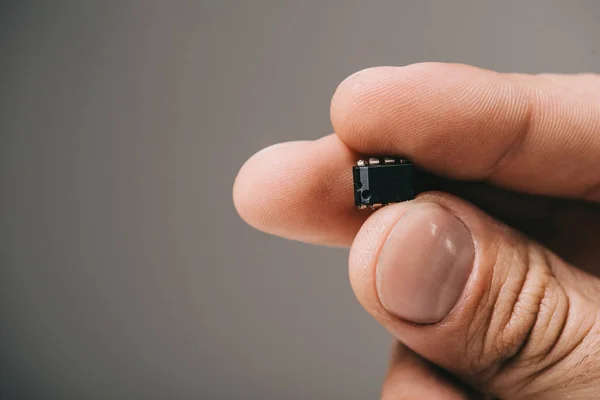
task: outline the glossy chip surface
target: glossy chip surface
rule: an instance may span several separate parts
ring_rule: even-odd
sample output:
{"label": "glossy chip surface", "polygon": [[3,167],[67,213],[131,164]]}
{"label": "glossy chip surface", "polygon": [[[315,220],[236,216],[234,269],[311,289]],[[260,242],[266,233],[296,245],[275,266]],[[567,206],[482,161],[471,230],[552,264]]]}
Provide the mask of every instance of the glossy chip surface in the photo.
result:
{"label": "glossy chip surface", "polygon": [[355,204],[360,208],[377,208],[387,204],[405,201],[413,199],[415,195],[414,191],[413,182],[414,175],[413,170],[413,165],[408,160],[391,158],[372,158],[367,161],[360,161],[353,168],[354,192]]}

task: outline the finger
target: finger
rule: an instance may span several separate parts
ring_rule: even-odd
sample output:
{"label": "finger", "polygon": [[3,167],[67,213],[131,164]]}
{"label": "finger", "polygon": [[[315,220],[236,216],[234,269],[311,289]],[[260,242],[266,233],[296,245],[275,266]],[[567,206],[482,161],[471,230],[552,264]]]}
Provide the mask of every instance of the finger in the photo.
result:
{"label": "finger", "polygon": [[272,146],[256,154],[244,164],[235,181],[233,193],[234,203],[238,212],[245,221],[256,228],[275,235],[306,242],[336,246],[349,245],[361,225],[369,214],[357,211],[353,200],[351,167],[359,157],[341,142],[336,135],[330,135],[314,142],[292,142]]}
{"label": "finger", "polygon": [[[436,173],[461,180],[485,180],[504,187],[529,193],[587,199],[600,202],[600,91],[575,90],[574,78],[564,78],[565,84],[557,84],[558,77],[503,74],[462,65],[426,63],[400,67],[384,67],[368,69],[353,75],[341,83],[332,99],[331,118],[336,132],[344,142],[357,151],[368,154],[397,154],[409,157],[417,164]],[[590,87],[589,81],[599,82],[600,78],[587,75],[579,78]]]}
{"label": "finger", "polygon": [[394,347],[389,371],[384,383],[381,396],[382,400],[415,400],[426,399],[449,400],[467,400],[483,398],[474,392],[449,379],[438,369],[400,343],[396,343]]}
{"label": "finger", "polygon": [[[357,212],[354,205],[351,177],[351,167],[360,156],[352,151],[334,134],[316,141],[292,142],[272,146],[256,154],[242,167],[234,186],[234,202],[239,213],[249,224],[261,230],[292,239],[326,245],[349,246],[358,229],[371,212],[365,210]],[[598,272],[597,257],[600,251],[596,243],[600,218],[600,208],[590,204],[586,205],[576,201],[552,199],[516,193],[477,183],[449,181],[440,189],[460,195],[495,216],[548,245],[560,255],[582,268]]]}
{"label": "finger", "polygon": [[600,284],[597,279],[572,267],[549,251],[456,197],[447,194],[431,193],[412,201],[387,207],[373,214],[360,230],[353,244],[350,259],[351,281],[356,294],[363,306],[407,346],[430,361],[448,370],[485,392],[501,398],[555,399],[572,398],[596,398],[600,390],[598,311]]}

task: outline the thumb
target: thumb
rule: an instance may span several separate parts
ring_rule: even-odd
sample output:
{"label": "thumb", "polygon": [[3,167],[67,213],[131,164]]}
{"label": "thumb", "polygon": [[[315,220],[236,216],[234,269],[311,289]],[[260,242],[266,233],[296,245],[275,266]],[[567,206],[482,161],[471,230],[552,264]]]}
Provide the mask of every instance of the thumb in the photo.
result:
{"label": "thumb", "polygon": [[362,227],[353,244],[350,256],[350,274],[353,287],[361,304],[402,342],[428,360],[448,370],[478,389],[498,397],[535,399],[598,398],[600,394],[600,343],[597,323],[600,297],[600,281],[572,267],[551,252],[461,200],[449,195],[432,193],[424,195],[413,201],[386,207],[372,215]]}

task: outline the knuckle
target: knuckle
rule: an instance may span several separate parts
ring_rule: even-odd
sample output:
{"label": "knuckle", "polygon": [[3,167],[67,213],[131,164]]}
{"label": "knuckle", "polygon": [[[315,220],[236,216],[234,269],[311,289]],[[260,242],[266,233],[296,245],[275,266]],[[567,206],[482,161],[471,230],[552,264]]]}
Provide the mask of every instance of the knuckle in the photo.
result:
{"label": "knuckle", "polygon": [[514,392],[522,393],[535,390],[549,384],[539,385],[540,378],[547,379],[545,375],[559,364],[564,364],[569,355],[579,350],[594,325],[595,319],[572,313],[572,294],[567,292],[556,277],[554,272],[560,261],[546,250],[524,239],[499,248],[494,258],[493,276],[479,313],[480,317],[473,319],[468,331],[467,349],[473,361],[470,370],[491,392]]}

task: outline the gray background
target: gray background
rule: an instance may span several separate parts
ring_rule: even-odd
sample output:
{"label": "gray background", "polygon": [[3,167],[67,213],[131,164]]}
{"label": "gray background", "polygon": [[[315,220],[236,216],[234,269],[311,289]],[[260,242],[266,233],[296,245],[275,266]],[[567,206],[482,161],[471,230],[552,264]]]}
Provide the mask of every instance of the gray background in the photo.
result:
{"label": "gray background", "polygon": [[317,138],[330,132],[328,103],[337,83],[352,72],[369,66],[430,60],[462,62],[505,71],[538,72],[600,71],[600,1],[151,1],[80,1],[0,2],[0,398],[173,398],[292,399],[377,398],[388,360],[389,337],[357,304],[347,281],[346,250],[313,247],[268,236],[248,228],[234,213],[230,189],[239,166],[254,152],[274,142]]}

